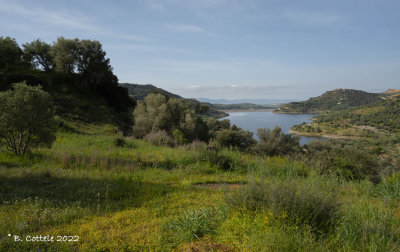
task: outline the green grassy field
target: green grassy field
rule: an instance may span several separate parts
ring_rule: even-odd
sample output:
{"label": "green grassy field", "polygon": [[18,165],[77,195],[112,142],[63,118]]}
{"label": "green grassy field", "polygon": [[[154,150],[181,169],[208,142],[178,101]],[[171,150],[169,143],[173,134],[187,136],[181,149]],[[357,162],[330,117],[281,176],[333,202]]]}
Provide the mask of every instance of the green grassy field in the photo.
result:
{"label": "green grassy field", "polygon": [[[234,150],[211,151],[201,144],[193,144],[176,148],[154,146],[144,141],[120,137],[113,126],[68,123],[57,135],[57,139],[51,149],[36,149],[24,157],[18,157],[3,150],[0,155],[0,251],[108,251],[276,251],[324,251],[331,250],[352,251],[391,251],[400,249],[400,176],[396,174],[376,184],[366,180],[355,181],[320,175],[312,166],[284,157],[265,157],[241,153]],[[25,241],[38,235],[62,236],[71,236],[72,241],[39,242]],[[7,234],[18,235],[23,241],[17,242]]]}

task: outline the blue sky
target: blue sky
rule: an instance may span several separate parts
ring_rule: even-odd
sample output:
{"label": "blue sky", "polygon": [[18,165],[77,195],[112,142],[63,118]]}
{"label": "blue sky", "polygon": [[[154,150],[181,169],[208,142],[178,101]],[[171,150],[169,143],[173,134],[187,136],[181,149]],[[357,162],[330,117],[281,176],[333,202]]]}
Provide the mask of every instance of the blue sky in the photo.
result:
{"label": "blue sky", "polygon": [[36,1],[0,0],[0,36],[11,36],[21,44],[38,38],[51,43],[60,37],[100,40],[120,81],[144,84],[149,83],[186,97],[199,97],[237,99],[244,98],[284,99],[302,99],[314,96],[335,88],[351,88],[380,93],[390,88],[400,88],[400,1],[396,0],[234,0],[166,0],[107,1],[103,0]]}

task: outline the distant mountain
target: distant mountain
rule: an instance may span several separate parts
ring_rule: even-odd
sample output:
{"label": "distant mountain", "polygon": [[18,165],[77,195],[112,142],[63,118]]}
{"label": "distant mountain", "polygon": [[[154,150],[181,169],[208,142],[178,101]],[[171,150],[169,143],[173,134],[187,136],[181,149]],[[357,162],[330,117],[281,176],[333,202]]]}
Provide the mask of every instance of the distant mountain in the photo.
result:
{"label": "distant mountain", "polygon": [[271,105],[273,104],[267,105],[268,104],[263,105],[248,103],[239,103],[235,104],[212,104],[214,108],[218,109],[219,110],[252,110],[269,109],[273,109],[277,108],[277,105]]}
{"label": "distant mountain", "polygon": [[138,84],[124,83],[120,83],[120,85],[128,89],[129,95],[135,99],[136,100],[143,100],[148,94],[153,93],[160,93],[165,95],[171,98],[182,98],[181,96],[174,94],[150,84],[143,84],[145,85]]}
{"label": "distant mountain", "polygon": [[370,93],[359,90],[347,89],[337,89],[330,91],[326,92],[320,96],[308,99],[308,100],[300,102],[293,102],[279,106],[274,112],[281,113],[317,113],[331,111],[337,111],[346,109],[352,107],[364,105],[371,103],[377,102],[382,100],[383,94],[381,93]]}
{"label": "distant mountain", "polygon": [[202,102],[206,102],[214,104],[234,104],[247,103],[264,105],[267,104],[281,104],[291,102],[295,100],[291,100],[285,99],[287,100],[281,99],[231,99],[233,100],[227,99],[214,99],[202,98],[198,98],[196,99]]}
{"label": "distant mountain", "polygon": [[209,108],[208,112],[203,115],[208,116],[216,118],[220,118],[228,116],[228,114],[222,111],[221,111],[212,104],[198,101],[199,100],[193,99],[187,99],[175,94],[174,94],[150,84],[140,85],[142,84],[120,83],[121,86],[127,88],[128,90],[129,95],[135,99],[136,100],[142,100],[148,95],[152,93],[160,93],[165,95],[171,98],[182,99],[183,99],[191,103],[193,107],[199,107],[200,104],[207,105]]}

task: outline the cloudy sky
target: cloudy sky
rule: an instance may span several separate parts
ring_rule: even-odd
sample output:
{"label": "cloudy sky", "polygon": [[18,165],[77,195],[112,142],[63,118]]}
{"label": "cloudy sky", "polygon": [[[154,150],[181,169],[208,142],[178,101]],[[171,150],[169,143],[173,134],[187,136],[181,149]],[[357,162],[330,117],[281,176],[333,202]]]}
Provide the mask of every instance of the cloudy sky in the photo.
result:
{"label": "cloudy sky", "polygon": [[284,99],[304,99],[335,88],[352,88],[375,92],[380,92],[390,88],[400,88],[400,1],[396,0],[195,0],[134,0],[130,1],[80,0],[38,0],[34,1],[0,0],[0,36],[11,36],[21,44],[39,38],[47,42],[53,42],[59,37],[100,40],[120,81],[144,84],[149,83],[186,97],[199,97],[237,99],[244,98]]}

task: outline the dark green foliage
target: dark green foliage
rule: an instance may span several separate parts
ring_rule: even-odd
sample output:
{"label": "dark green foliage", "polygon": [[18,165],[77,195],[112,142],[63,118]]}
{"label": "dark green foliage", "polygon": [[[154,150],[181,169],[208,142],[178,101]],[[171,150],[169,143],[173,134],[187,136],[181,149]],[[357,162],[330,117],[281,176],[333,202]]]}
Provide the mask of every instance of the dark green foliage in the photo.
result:
{"label": "dark green foliage", "polygon": [[54,63],[53,59],[52,52],[51,53],[52,46],[44,42],[39,39],[38,39],[30,43],[27,43],[23,44],[24,52],[24,60],[30,63],[33,67],[38,69],[42,69],[46,71],[51,71],[54,67]]}
{"label": "dark green foliage", "polygon": [[5,92],[0,92],[0,142],[6,146],[8,150],[12,151],[17,155],[24,155],[27,150],[31,147],[42,146],[46,146],[50,147],[55,140],[56,124],[54,117],[53,103],[49,94],[43,91],[40,86],[34,87],[27,86],[26,83],[17,83],[13,85],[13,89]]}
{"label": "dark green foliage", "polygon": [[324,234],[332,230],[332,227],[335,226],[340,216],[340,208],[336,193],[333,191],[329,191],[317,185],[301,183],[294,181],[272,182],[268,183],[263,180],[259,182],[251,180],[249,184],[244,188],[227,196],[226,199],[228,204],[236,208],[247,211],[255,212],[264,210],[270,212],[274,218],[294,224],[309,225],[313,231],[319,234]]}
{"label": "dark green foliage", "polygon": [[183,98],[178,95],[169,92],[160,88],[158,88],[153,85],[148,84],[146,85],[135,84],[127,83],[120,83],[121,86],[126,88],[131,96],[137,101],[144,100],[146,96],[147,96],[152,93],[156,94],[158,93],[166,96],[170,98]]}
{"label": "dark green foliage", "polygon": [[383,168],[379,163],[377,158],[366,152],[351,146],[346,145],[346,143],[332,144],[335,142],[325,141],[314,141],[306,146],[307,155],[310,161],[321,173],[328,174],[332,174],[349,179],[369,179],[376,182],[378,179],[379,171]]}
{"label": "dark green foliage", "polygon": [[1,37],[0,35],[0,70],[5,67],[8,66],[13,66],[17,65],[21,63],[21,58],[23,54],[22,50],[20,48],[15,40],[9,37]]}
{"label": "dark green foliage", "polygon": [[117,147],[123,147],[127,144],[124,138],[118,137],[113,140],[113,145]]}
{"label": "dark green foliage", "polygon": [[235,128],[235,125],[229,129],[224,129],[216,132],[216,136],[215,141],[219,147],[233,148],[237,148],[242,151],[247,150],[254,146],[256,144],[256,140],[253,137],[253,133],[236,127]]}
{"label": "dark green foliage", "polygon": [[376,102],[381,100],[381,94],[364,92],[364,91],[348,89],[334,89],[336,90],[329,91],[317,97],[311,98],[306,101],[300,102],[294,102],[282,105],[277,108],[276,112],[291,113],[318,113],[324,111],[339,110],[343,110],[352,107],[359,106],[367,104]]}
{"label": "dark green foliage", "polygon": [[97,41],[59,38],[51,45],[39,40],[23,44],[24,50],[23,52],[14,39],[0,37],[0,92],[9,89],[12,83],[24,81],[30,86],[42,85],[43,89],[51,94],[56,106],[56,114],[72,119],[88,122],[103,122],[116,124],[125,136],[131,132],[132,120],[132,111],[135,105],[135,101],[129,97],[127,90],[119,85],[117,77],[113,74],[110,62],[102,48],[101,43]]}
{"label": "dark green foliage", "polygon": [[272,131],[269,129],[258,129],[257,136],[258,134],[259,141],[255,147],[256,152],[268,155],[284,155],[293,153],[299,150],[299,137],[288,134],[283,133],[280,127],[275,127]]}
{"label": "dark green foliage", "polygon": [[221,120],[217,120],[213,118],[207,118],[206,122],[209,129],[209,136],[211,139],[216,138],[216,133],[221,130],[228,129],[231,127],[230,122],[228,119]]}
{"label": "dark green foliage", "polygon": [[232,170],[237,167],[234,167],[234,162],[233,158],[229,155],[220,151],[216,150],[212,150],[208,149],[201,152],[201,154],[200,158],[202,161],[206,161],[212,165],[213,165],[222,170],[227,171]]}

